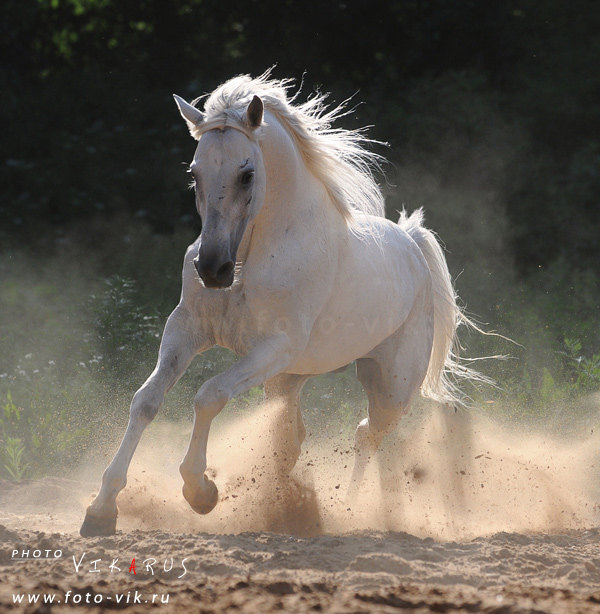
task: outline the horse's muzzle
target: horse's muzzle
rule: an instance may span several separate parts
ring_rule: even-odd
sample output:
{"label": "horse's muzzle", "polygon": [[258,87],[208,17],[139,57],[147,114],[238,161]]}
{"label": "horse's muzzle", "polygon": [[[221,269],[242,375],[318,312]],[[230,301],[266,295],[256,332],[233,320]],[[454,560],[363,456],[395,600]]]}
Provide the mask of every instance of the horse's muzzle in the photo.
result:
{"label": "horse's muzzle", "polygon": [[206,261],[196,257],[193,262],[199,276],[206,287],[215,289],[231,287],[234,279],[235,263],[231,260],[227,260],[223,262],[216,262],[213,260]]}

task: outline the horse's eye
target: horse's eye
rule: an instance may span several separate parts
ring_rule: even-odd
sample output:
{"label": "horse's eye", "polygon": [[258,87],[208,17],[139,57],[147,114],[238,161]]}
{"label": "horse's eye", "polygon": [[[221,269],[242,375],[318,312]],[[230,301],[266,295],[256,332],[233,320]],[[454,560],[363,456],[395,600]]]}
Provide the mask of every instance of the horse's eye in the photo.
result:
{"label": "horse's eye", "polygon": [[248,170],[241,174],[240,181],[241,185],[248,187],[252,182],[254,178],[254,171],[250,170]]}

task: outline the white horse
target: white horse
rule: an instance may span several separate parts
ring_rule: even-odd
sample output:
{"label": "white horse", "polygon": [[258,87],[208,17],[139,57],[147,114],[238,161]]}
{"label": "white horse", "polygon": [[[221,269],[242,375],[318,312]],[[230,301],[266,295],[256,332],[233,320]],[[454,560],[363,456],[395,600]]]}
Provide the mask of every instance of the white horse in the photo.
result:
{"label": "white horse", "polygon": [[286,418],[281,423],[286,450],[277,455],[282,471],[289,472],[297,461],[305,432],[297,398],[308,376],[337,370],[356,360],[356,372],[368,395],[368,417],[358,424],[355,439],[356,454],[349,494],[358,488],[370,456],[406,410],[418,390],[437,401],[460,404],[460,394],[451,376],[472,374],[457,363],[453,353],[457,325],[465,319],[459,308],[443,253],[433,234],[422,226],[421,211],[394,223],[384,218],[384,200],[370,170],[381,159],[363,148],[363,133],[330,126],[342,114],[342,106],[326,111],[323,95],[298,105],[286,95],[290,81],[272,80],[268,72],[256,79],[242,75],[224,83],[207,98],[204,113],[175,95],[176,103],[198,145],[189,170],[194,180],[196,205],[202,220],[202,233],[185,253],[181,299],[166,323],[155,370],[133,397],[128,427],[115,457],[105,471],[99,493],[88,508],[81,530],[83,536],[115,533],[118,493],[125,487],[128,466],[144,429],[156,415],[167,391],[177,382],[194,356],[217,344],[242,356],[231,368],[205,382],[195,397],[193,434],[179,470],[183,478],[183,495],[195,511],[205,515],[217,505],[218,493],[214,482],[205,475],[208,434],[211,422],[231,398],[264,383],[267,398],[283,398]]}

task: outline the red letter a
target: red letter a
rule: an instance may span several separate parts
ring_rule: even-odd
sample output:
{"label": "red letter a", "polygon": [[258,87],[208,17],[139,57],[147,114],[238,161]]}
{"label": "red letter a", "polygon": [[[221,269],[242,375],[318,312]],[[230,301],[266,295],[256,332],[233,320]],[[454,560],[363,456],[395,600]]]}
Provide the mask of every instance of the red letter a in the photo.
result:
{"label": "red letter a", "polygon": [[130,574],[133,570],[133,574],[136,575],[135,564],[135,558],[133,558],[130,566],[129,570]]}

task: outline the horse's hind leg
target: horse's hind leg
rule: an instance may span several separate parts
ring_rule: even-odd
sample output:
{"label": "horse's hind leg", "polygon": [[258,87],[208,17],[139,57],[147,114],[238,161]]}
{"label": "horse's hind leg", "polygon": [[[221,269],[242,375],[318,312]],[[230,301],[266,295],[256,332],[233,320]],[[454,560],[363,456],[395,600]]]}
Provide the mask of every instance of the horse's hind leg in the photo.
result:
{"label": "horse's hind leg", "polygon": [[117,496],[127,483],[127,473],[132,457],[144,430],[156,415],[166,393],[176,382],[185,370],[195,354],[203,348],[196,345],[189,334],[190,322],[187,312],[178,307],[168,319],[163,336],[157,365],[154,371],[134,396],[131,405],[129,422],[121,444],[115,456],[103,475],[101,488],[97,496],[87,509],[85,518],[80,530],[81,536],[107,535],[115,532],[118,511],[116,503]]}
{"label": "horse's hind leg", "polygon": [[366,357],[356,360],[357,376],[366,391],[368,402],[368,416],[358,425],[355,435],[355,462],[348,494],[349,501],[356,496],[368,462],[378,449],[384,437],[395,427],[423,382],[428,368],[433,336],[433,317],[430,309],[425,308],[419,300],[401,328],[376,348]]}
{"label": "horse's hind leg", "polygon": [[355,455],[354,465],[347,496],[350,502],[356,497],[367,466],[371,458],[376,452],[385,436],[394,428],[402,413],[402,406],[385,399],[388,395],[382,394],[387,384],[385,376],[378,362],[372,358],[360,358],[356,364],[357,376],[366,391],[368,400],[368,416],[359,423],[355,433],[354,451]]}
{"label": "horse's hind leg", "polygon": [[271,430],[273,453],[275,457],[277,471],[282,475],[289,475],[300,455],[302,443],[305,437],[305,429],[302,419],[299,397],[302,387],[309,377],[303,375],[281,374],[265,382],[265,397],[267,402],[273,402],[279,405]]}

